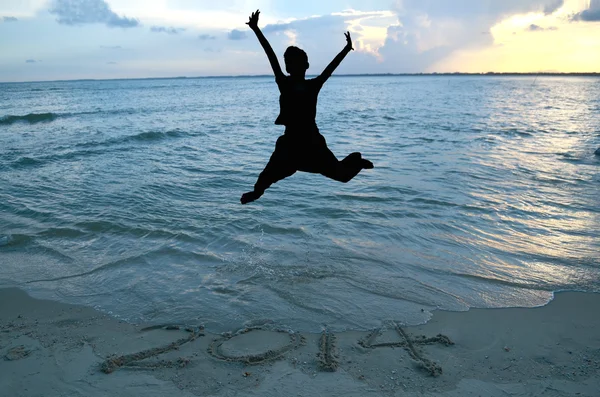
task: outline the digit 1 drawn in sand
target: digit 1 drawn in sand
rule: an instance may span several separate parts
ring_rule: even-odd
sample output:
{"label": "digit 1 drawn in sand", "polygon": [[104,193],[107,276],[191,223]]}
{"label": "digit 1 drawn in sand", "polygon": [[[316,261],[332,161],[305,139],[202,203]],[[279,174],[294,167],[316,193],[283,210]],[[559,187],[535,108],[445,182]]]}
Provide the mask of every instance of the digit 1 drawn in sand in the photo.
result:
{"label": "digit 1 drawn in sand", "polygon": [[[161,360],[157,362],[145,363],[139,361],[152,357],[177,349],[184,344],[193,341],[199,336],[203,336],[202,327],[192,328],[187,327],[186,331],[190,333],[188,337],[180,339],[167,345],[155,348],[145,350],[132,354],[117,356],[112,356],[108,358],[102,363],[100,368],[103,373],[111,373],[121,367],[134,368],[155,368],[160,367],[185,366],[189,360],[182,358],[175,360]],[[166,328],[162,326],[144,328],[142,331],[159,328],[172,329],[180,329],[178,328]]]}
{"label": "digit 1 drawn in sand", "polygon": [[413,339],[407,334],[401,326],[394,322],[393,325],[401,340],[396,342],[374,343],[381,334],[381,329],[375,329],[364,339],[361,340],[357,343],[366,348],[389,347],[403,347],[409,354],[411,358],[417,362],[419,366],[433,376],[439,376],[442,372],[442,367],[433,361],[426,358],[420,350],[416,348],[416,345],[428,345],[438,343],[447,346],[455,344],[447,336],[440,334],[434,337],[428,338],[424,336],[418,336]]}
{"label": "digit 1 drawn in sand", "polygon": [[319,351],[318,355],[320,369],[324,371],[335,372],[337,368],[338,364],[336,355],[335,350],[335,343],[336,339],[334,334],[330,331],[324,330],[320,338],[319,343]]}

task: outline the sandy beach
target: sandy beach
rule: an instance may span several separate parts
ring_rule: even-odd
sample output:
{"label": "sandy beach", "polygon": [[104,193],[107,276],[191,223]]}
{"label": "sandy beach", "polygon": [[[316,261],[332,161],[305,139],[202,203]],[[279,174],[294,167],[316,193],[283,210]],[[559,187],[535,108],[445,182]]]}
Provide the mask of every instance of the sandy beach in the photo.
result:
{"label": "sandy beach", "polygon": [[210,334],[199,324],[171,324],[135,325],[122,322],[89,308],[35,299],[18,289],[0,289],[0,388],[2,396],[165,396],[474,396],[598,396],[600,388],[600,341],[599,294],[573,293],[557,293],[553,301],[541,308],[473,309],[467,312],[434,312],[433,318],[424,326],[406,327],[391,321],[370,332],[303,334],[274,329],[268,324],[258,324],[223,335]]}

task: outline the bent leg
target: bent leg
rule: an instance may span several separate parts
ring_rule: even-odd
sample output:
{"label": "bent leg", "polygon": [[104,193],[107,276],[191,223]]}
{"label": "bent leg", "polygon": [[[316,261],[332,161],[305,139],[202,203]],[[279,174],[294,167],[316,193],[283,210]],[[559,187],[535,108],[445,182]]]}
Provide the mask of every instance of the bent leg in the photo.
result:
{"label": "bent leg", "polygon": [[329,178],[345,183],[352,179],[363,169],[369,169],[373,168],[373,164],[369,160],[363,159],[360,152],[353,152],[340,162],[328,147],[325,138],[320,134],[314,136],[308,147],[302,151],[306,154],[298,159],[297,169],[304,172],[319,173]]}
{"label": "bent leg", "polygon": [[270,161],[265,168],[259,175],[258,179],[254,186],[254,191],[258,192],[262,195],[263,192],[273,184],[281,180],[294,174],[296,170],[287,164],[279,162],[272,162]]}
{"label": "bent leg", "polygon": [[275,183],[283,179],[292,175],[296,172],[288,146],[284,137],[280,137],[277,142],[276,147],[269,161],[262,172],[260,173],[257,181],[254,186],[254,190],[243,194],[240,201],[244,204],[254,201],[261,197],[264,193],[265,190]]}
{"label": "bent leg", "polygon": [[340,161],[339,162],[328,148],[327,150],[331,155],[327,153],[325,154],[327,161],[325,161],[320,173],[325,176],[340,182],[347,183],[352,179],[363,169],[369,169],[373,168],[373,164],[369,161],[362,158],[361,152],[355,152],[350,154]]}
{"label": "bent leg", "polygon": [[352,179],[362,170],[362,158],[361,153],[355,152],[350,154],[345,158],[343,160],[329,166],[322,170],[321,174],[332,179],[345,183],[349,182]]}

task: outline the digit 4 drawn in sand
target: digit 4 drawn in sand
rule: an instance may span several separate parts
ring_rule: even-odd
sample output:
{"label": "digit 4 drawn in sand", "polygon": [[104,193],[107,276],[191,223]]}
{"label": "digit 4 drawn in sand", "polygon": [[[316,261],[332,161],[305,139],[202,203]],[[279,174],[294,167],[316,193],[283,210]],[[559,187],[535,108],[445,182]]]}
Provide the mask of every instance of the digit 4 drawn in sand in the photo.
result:
{"label": "digit 4 drawn in sand", "polygon": [[409,354],[412,359],[418,362],[419,366],[428,372],[431,376],[438,376],[442,374],[442,367],[433,361],[426,358],[420,350],[415,346],[422,345],[429,345],[437,343],[447,346],[455,345],[447,336],[440,334],[434,337],[428,338],[424,336],[420,336],[412,338],[407,334],[401,326],[394,322],[392,323],[401,340],[394,342],[374,343],[381,334],[381,329],[376,329],[369,334],[366,338],[359,341],[358,343],[365,348],[390,347],[403,347]]}

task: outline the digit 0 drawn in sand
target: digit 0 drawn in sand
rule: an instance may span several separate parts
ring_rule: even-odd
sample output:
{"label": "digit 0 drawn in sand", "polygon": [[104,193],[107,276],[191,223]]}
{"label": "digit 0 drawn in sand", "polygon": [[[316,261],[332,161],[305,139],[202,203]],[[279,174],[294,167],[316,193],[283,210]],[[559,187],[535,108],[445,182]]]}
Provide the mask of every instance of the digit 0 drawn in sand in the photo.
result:
{"label": "digit 0 drawn in sand", "polygon": [[447,346],[455,345],[447,336],[440,334],[434,337],[428,338],[424,336],[419,336],[412,338],[407,334],[401,326],[394,322],[393,325],[401,340],[394,342],[375,343],[377,338],[381,335],[381,329],[376,329],[369,334],[366,338],[359,341],[358,343],[365,348],[390,347],[403,347],[409,354],[411,358],[417,362],[419,366],[433,376],[439,376],[442,372],[442,367],[433,361],[426,358],[420,350],[415,346],[429,345],[437,343]]}
{"label": "digit 0 drawn in sand", "polygon": [[324,371],[335,372],[338,366],[337,358],[335,350],[335,343],[336,339],[334,334],[330,331],[324,330],[320,338],[319,343],[319,352],[317,356],[318,357],[319,365],[320,369]]}
{"label": "digit 0 drawn in sand", "polygon": [[276,360],[289,351],[293,350],[304,344],[305,340],[301,335],[287,331],[272,331],[264,330],[259,327],[252,327],[240,330],[233,334],[227,334],[223,337],[213,341],[208,348],[208,353],[218,359],[226,361],[236,361],[251,365]]}
{"label": "digit 0 drawn in sand", "polygon": [[[187,338],[183,338],[164,346],[145,350],[135,353],[118,356],[112,356],[108,358],[102,363],[100,368],[103,373],[111,373],[121,367],[143,369],[148,368],[171,367],[179,366],[183,367],[190,361],[184,358],[180,358],[176,360],[162,360],[154,362],[140,362],[140,361],[177,349],[181,346],[196,339],[200,336],[205,336],[202,331],[203,327],[192,328],[187,326],[186,331],[190,333]],[[144,331],[160,328],[167,329],[179,329],[179,327],[171,326],[156,326],[142,329]]]}

